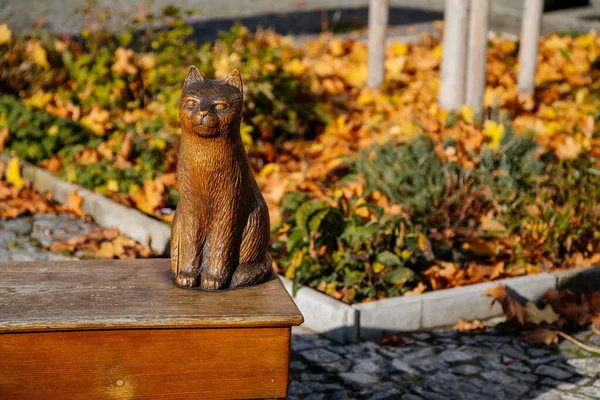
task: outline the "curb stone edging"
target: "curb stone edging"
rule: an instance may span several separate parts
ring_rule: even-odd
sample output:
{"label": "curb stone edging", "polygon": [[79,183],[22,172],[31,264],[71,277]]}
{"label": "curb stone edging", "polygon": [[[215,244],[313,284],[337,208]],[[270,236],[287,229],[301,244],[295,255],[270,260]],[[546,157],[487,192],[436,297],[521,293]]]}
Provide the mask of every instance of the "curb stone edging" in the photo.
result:
{"label": "curb stone edging", "polygon": [[[350,306],[313,289],[301,286],[294,300],[305,317],[305,327],[343,343],[352,340],[379,340],[383,331],[413,331],[447,327],[455,324],[461,317],[468,320],[493,318],[502,315],[502,310],[499,304],[491,305],[492,299],[482,295],[489,289],[496,287],[500,283],[516,291],[522,296],[535,301],[543,296],[546,290],[559,288],[564,282],[582,272],[600,277],[600,267],[587,267],[548,273],[544,273],[476,284],[455,288],[435,291],[413,296],[399,297],[358,304]],[[282,277],[286,287],[291,294],[292,281]],[[353,319],[344,316],[350,315],[350,308],[356,311]],[[323,297],[328,301],[326,307],[321,304]]]}
{"label": "curb stone edging", "polygon": [[358,317],[359,313],[354,307],[337,300],[317,290],[300,285],[294,298],[293,293],[293,282],[283,276],[279,276],[288,292],[293,299],[300,310],[304,317],[304,321],[303,325],[316,333],[324,334],[330,338],[342,343],[358,340],[357,329],[359,325]]}
{"label": "curb stone edging", "polygon": [[[498,303],[491,307],[491,299],[483,296],[485,291],[501,283],[515,290],[521,295],[530,299],[540,298],[549,289],[558,288],[583,271],[600,279],[600,267],[588,267],[519,277],[429,292],[414,296],[398,297],[353,305],[348,305],[312,288],[300,285],[294,300],[305,318],[304,327],[342,343],[358,340],[375,340],[380,338],[383,331],[413,331],[445,327],[455,324],[460,317],[468,320],[493,318],[501,315],[502,311]],[[104,227],[117,227],[121,233],[143,243],[149,234],[152,239],[152,251],[165,256],[169,249],[170,227],[166,224],[148,216],[139,211],[122,205],[80,186],[66,182],[46,171],[21,160],[22,176],[31,181],[34,188],[40,191],[51,191],[58,202],[64,203],[71,192],[76,189],[83,199],[82,209],[94,218],[97,224]],[[280,275],[287,291],[293,295],[293,282]],[[0,154],[0,161],[9,162],[11,157]]]}
{"label": "curb stone edging", "polygon": [[[68,196],[74,189],[83,198],[82,208],[85,213],[93,217],[96,223],[103,227],[117,227],[121,233],[141,243],[145,243],[149,235],[151,239],[151,247],[154,252],[162,256],[168,251],[170,239],[170,227],[164,223],[148,216],[139,211],[120,204],[108,198],[75,184],[69,183],[40,168],[19,159],[21,167],[21,173],[23,177],[30,181],[35,189],[42,192],[51,190],[55,200],[61,203],[65,203]],[[5,155],[0,155],[0,160],[7,162],[12,158]]]}

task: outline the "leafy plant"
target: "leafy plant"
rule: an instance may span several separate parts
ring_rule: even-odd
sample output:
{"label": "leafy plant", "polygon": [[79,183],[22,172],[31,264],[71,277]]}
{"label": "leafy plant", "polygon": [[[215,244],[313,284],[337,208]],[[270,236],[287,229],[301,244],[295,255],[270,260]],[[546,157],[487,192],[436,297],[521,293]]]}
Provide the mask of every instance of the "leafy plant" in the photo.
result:
{"label": "leafy plant", "polygon": [[57,118],[46,112],[34,109],[22,103],[19,99],[4,94],[0,99],[0,128],[8,129],[8,140],[3,144],[8,151],[14,151],[17,156],[25,160],[36,163],[49,158],[59,150],[89,142],[90,136],[78,123],[66,118]]}

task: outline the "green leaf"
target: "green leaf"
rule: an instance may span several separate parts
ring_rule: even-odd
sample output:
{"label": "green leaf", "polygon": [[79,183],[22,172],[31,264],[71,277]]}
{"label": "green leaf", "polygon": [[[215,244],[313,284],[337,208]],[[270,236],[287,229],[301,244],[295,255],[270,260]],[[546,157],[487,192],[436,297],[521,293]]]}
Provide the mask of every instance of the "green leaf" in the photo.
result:
{"label": "green leaf", "polygon": [[327,216],[329,213],[330,209],[324,209],[317,212],[311,216],[308,223],[308,227],[310,232],[318,232],[322,222]]}
{"label": "green leaf", "polygon": [[364,226],[348,225],[344,231],[342,235],[342,239],[347,242],[350,246],[354,246],[356,244],[360,242],[371,241],[374,239],[375,235],[378,231],[378,226]]}
{"label": "green leaf", "polygon": [[363,280],[366,275],[364,272],[358,271],[353,271],[347,268],[345,269],[344,286],[346,287],[350,287],[359,284]]}
{"label": "green leaf", "polygon": [[394,269],[390,271],[384,276],[384,280],[394,285],[402,285],[415,276],[415,273],[410,269],[402,266]]}
{"label": "green leaf", "polygon": [[377,255],[376,261],[386,266],[392,267],[401,265],[402,263],[401,259],[396,255],[393,253],[389,251],[383,251]]}
{"label": "green leaf", "polygon": [[286,249],[288,253],[292,252],[299,244],[301,244],[304,238],[304,234],[303,230],[298,227],[293,227],[290,231],[287,236]]}
{"label": "green leaf", "polygon": [[307,193],[300,191],[285,194],[281,202],[282,207],[284,211],[288,211],[297,210],[301,205],[303,203],[309,199],[309,195]]}
{"label": "green leaf", "polygon": [[296,223],[298,227],[302,229],[307,236],[310,234],[310,229],[308,225],[310,218],[318,212],[328,208],[328,206],[321,201],[317,199],[312,199],[302,204],[298,209],[296,213]]}

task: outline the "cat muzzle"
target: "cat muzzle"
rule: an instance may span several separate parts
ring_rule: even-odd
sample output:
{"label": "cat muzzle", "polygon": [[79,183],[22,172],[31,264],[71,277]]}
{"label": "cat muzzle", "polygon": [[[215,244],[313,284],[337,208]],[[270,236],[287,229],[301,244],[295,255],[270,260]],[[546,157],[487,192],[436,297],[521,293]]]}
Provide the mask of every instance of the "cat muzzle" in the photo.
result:
{"label": "cat muzzle", "polygon": [[201,114],[199,113],[196,118],[196,125],[198,126],[202,126],[212,128],[216,128],[218,125],[219,121],[218,117],[208,114]]}

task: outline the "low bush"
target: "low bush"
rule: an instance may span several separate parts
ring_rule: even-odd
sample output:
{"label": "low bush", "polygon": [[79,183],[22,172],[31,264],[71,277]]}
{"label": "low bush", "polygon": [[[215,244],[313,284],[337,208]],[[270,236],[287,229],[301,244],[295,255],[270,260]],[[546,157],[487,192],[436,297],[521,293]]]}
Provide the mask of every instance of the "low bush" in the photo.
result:
{"label": "low bush", "polygon": [[[391,143],[375,146],[355,162],[356,173],[364,178],[366,189],[365,195],[348,198],[338,191],[337,204],[307,197],[304,193],[289,194],[284,199],[284,220],[277,230],[279,241],[273,245],[285,274],[296,283],[311,286],[349,303],[402,295],[408,293],[478,282],[491,279],[570,266],[583,260],[600,259],[600,233],[596,230],[600,223],[600,172],[596,158],[583,156],[571,161],[559,161],[552,152],[543,150],[527,137],[511,135],[510,125],[505,124],[506,133],[497,149],[484,148],[472,170],[440,158],[433,140],[426,135],[396,146]],[[381,207],[369,202],[380,191],[402,207],[397,215],[386,214]]]}

